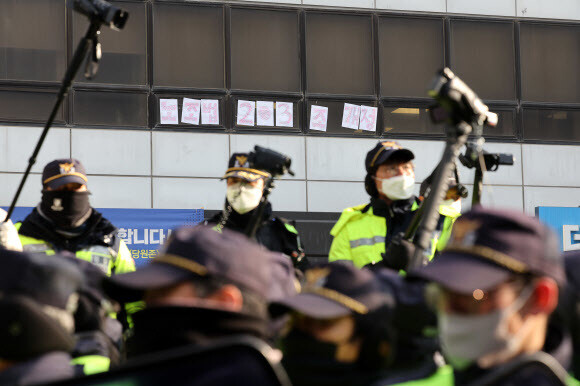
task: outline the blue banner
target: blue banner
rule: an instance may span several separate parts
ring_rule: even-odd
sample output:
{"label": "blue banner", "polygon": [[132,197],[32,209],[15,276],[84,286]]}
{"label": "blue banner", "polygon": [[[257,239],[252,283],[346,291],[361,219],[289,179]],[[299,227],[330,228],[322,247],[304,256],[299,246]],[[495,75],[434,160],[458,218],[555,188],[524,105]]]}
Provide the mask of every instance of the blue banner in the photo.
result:
{"label": "blue banner", "polygon": [[[175,228],[182,226],[193,226],[204,221],[204,209],[191,209],[187,210],[177,209],[106,209],[96,209],[119,229],[118,235],[125,241],[137,266],[147,264],[148,260],[155,257],[159,248]],[[31,211],[33,207],[17,207],[11,217],[14,223],[23,220]]]}
{"label": "blue banner", "polygon": [[561,251],[580,250],[580,208],[576,207],[536,207],[536,216],[543,222],[551,227],[556,233],[558,237]]}

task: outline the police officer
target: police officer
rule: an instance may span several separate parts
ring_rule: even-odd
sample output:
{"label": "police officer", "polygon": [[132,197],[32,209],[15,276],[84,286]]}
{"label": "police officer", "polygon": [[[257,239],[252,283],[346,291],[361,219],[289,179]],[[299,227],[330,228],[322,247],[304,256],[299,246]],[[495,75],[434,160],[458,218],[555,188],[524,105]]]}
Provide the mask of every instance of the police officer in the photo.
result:
{"label": "police officer", "polygon": [[[414,211],[418,209],[420,201],[413,193],[415,186],[415,175],[413,163],[414,155],[410,150],[402,148],[398,143],[390,141],[381,141],[366,155],[365,164],[367,174],[365,178],[365,189],[371,197],[370,203],[345,209],[338,221],[332,229],[330,234],[334,237],[329,254],[329,261],[350,261],[357,267],[377,264],[383,260],[382,255],[394,236],[407,230],[414,215]],[[385,261],[385,265],[391,268],[400,269],[405,267],[393,267],[389,262]],[[433,253],[437,241],[433,240]]]}
{"label": "police officer", "polygon": [[78,294],[83,282],[82,274],[71,262],[59,257],[48,257],[0,249],[0,385],[28,385],[55,381],[74,377],[74,370],[70,363],[71,358],[70,354],[75,344],[72,334],[74,327],[73,312],[77,304]]}
{"label": "police officer", "polygon": [[189,345],[204,345],[225,337],[242,334],[261,339],[268,338],[267,298],[271,289],[271,252],[236,232],[225,229],[220,233],[206,226],[190,227],[175,230],[160,254],[147,265],[133,272],[114,276],[105,279],[103,286],[106,293],[113,298],[122,302],[144,300],[146,309],[134,314],[134,334],[128,341],[128,356],[133,357]]}
{"label": "police officer", "polygon": [[434,315],[426,306],[419,283],[409,284],[392,270],[382,269],[376,277],[372,271],[338,263],[329,263],[305,271],[306,282],[298,295],[288,297],[272,304],[270,311],[278,314],[283,307],[291,309],[290,333],[282,339],[280,344],[284,353],[283,363],[295,385],[388,385],[423,381],[423,378],[445,384],[451,381],[451,369],[435,356],[438,348],[436,336],[424,336],[424,330],[434,323]]}
{"label": "police officer", "polygon": [[98,266],[107,274],[130,272],[135,270],[135,264],[124,241],[117,236],[117,228],[90,206],[87,184],[88,180],[83,165],[77,159],[57,159],[47,164],[43,170],[42,179],[43,188],[41,201],[24,220],[17,225],[24,252],[39,253],[50,255],[57,253],[74,255],[78,258],[88,261]]}
{"label": "police officer", "polygon": [[518,212],[477,208],[461,216],[456,222],[448,245],[441,255],[431,263],[411,274],[434,283],[429,295],[437,310],[440,340],[443,353],[454,369],[455,384],[532,385],[558,385],[574,383],[559,362],[542,350],[558,351],[556,347],[548,347],[546,339],[550,315],[558,304],[559,287],[565,282],[564,268],[555,237],[547,228],[535,219]]}
{"label": "police officer", "polygon": [[[234,153],[229,160],[228,169],[223,177],[227,182],[227,190],[224,210],[213,217],[206,223],[214,225],[217,230],[227,228],[245,234],[253,218],[262,197],[266,179],[272,178],[271,174],[265,170],[255,168],[251,161],[250,153]],[[262,216],[259,220],[259,227],[256,234],[256,241],[270,250],[283,253],[290,256],[295,267],[300,269],[304,267],[306,263],[304,250],[298,233],[293,223],[286,219],[272,216],[272,203],[267,202]]]}
{"label": "police officer", "polygon": [[288,308],[291,312],[290,332],[279,342],[284,354],[283,363],[294,385],[369,385],[382,378],[383,372],[388,368],[394,357],[394,332],[390,324],[393,316],[395,301],[392,293],[382,286],[370,270],[358,270],[351,266],[335,263],[331,263],[305,270],[305,282],[299,294],[285,298],[273,303],[270,309],[275,315]]}

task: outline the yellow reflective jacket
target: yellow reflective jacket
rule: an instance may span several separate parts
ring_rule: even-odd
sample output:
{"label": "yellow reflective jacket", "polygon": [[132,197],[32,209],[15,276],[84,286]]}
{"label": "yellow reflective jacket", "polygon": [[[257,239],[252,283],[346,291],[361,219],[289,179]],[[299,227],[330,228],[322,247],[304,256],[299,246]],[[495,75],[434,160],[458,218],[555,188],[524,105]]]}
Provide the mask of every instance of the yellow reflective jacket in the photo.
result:
{"label": "yellow reflective jacket", "polygon": [[[80,259],[90,262],[100,267],[107,275],[131,272],[135,271],[135,263],[128,248],[121,238],[114,246],[92,245],[75,252],[75,256]],[[47,255],[54,255],[56,252],[50,241],[42,240],[19,234],[20,239],[23,247],[23,252],[36,253],[43,253]],[[14,225],[18,231],[23,223],[18,223]]]}
{"label": "yellow reflective jacket", "polygon": [[[338,221],[329,233],[334,237],[329,254],[329,261],[345,260],[352,261],[356,267],[360,268],[369,264],[375,264],[382,261],[382,256],[385,252],[385,243],[387,232],[387,223],[385,217],[374,215],[372,206],[366,203],[358,206],[348,208],[343,211]],[[442,250],[448,241],[454,221],[459,217],[459,213],[448,207],[441,206],[439,212],[445,216],[441,230],[434,235],[432,243],[431,259],[436,251]],[[416,201],[411,208],[411,212],[419,208]]]}

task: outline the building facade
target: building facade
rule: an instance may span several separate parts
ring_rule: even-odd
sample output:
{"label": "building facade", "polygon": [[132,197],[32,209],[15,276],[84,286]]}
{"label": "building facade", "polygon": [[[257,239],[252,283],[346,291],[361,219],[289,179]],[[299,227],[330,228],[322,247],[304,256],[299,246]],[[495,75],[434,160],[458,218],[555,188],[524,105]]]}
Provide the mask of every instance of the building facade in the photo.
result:
{"label": "building facade", "polygon": [[[202,208],[219,211],[225,199],[225,183],[220,181],[231,153],[251,150],[256,143],[291,155],[296,176],[283,176],[271,197],[275,209],[300,219],[305,230],[319,223],[325,231],[343,208],[368,201],[364,188],[364,155],[380,139],[395,139],[416,153],[417,186],[432,171],[444,148],[443,127],[431,124],[427,109],[432,103],[426,92],[436,71],[446,65],[467,82],[501,119],[498,127],[484,131],[487,152],[513,153],[516,163],[487,174],[483,204],[515,208],[533,214],[536,206],[580,206],[580,2],[574,0],[313,0],[205,2],[201,1],[130,0],[112,2],[131,14],[122,32],[103,27],[100,37],[103,53],[97,78],[88,81],[79,74],[64,102],[19,201],[19,206],[34,206],[40,198],[42,165],[57,157],[76,157],[86,165],[93,206],[131,208]],[[69,60],[89,23],[86,18],[66,8],[63,0],[0,0],[0,205],[9,205],[54,100]],[[343,128],[344,104],[377,108],[374,129]],[[184,99],[218,101],[213,120],[202,115],[197,125],[183,122]],[[177,125],[161,121],[163,100],[177,104]],[[258,122],[254,101],[269,107],[265,115],[285,112],[285,124],[280,116]],[[313,106],[327,112],[326,131],[314,125]],[[461,167],[462,182],[472,188],[473,171]],[[327,239],[313,241],[323,254]]]}

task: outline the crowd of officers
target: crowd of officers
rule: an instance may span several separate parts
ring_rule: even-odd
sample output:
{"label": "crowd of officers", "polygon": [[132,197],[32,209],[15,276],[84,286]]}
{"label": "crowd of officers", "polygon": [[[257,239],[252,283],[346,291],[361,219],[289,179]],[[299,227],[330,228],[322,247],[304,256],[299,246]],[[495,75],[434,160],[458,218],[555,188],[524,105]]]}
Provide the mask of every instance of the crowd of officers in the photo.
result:
{"label": "crowd of officers", "polygon": [[[157,257],[137,270],[124,241],[117,236],[117,229],[89,204],[89,183],[83,165],[76,159],[58,159],[44,166],[40,204],[20,223],[3,222],[0,228],[0,385],[26,385],[70,380],[68,384],[113,384],[119,371],[148,358],[142,374],[148,374],[165,358],[177,358],[175,351],[194,348],[200,352],[187,375],[165,367],[163,376],[167,384],[219,384],[375,385],[576,385],[580,367],[580,254],[561,255],[552,232],[536,219],[518,212],[477,207],[461,215],[461,199],[466,191],[451,177],[450,188],[439,209],[440,217],[426,266],[412,271],[385,252],[393,237],[407,229],[424,197],[415,197],[414,153],[394,142],[382,141],[367,153],[365,187],[371,202],[345,209],[331,232],[333,239],[326,264],[310,263],[293,222],[273,215],[270,202],[261,213],[258,230],[253,240],[244,235],[259,206],[269,173],[252,165],[249,154],[233,153],[224,178],[227,184],[224,210],[200,226],[175,229]],[[236,337],[267,357],[259,367],[236,351],[222,351],[217,361],[208,353],[217,347],[228,347]],[[421,187],[421,196],[429,192],[428,179]],[[155,384],[150,380],[131,384]]]}

